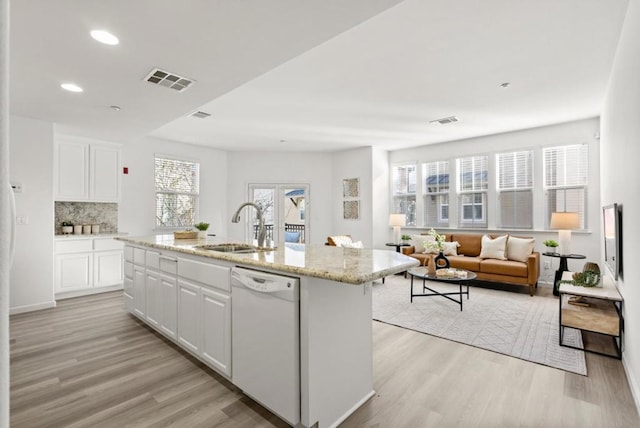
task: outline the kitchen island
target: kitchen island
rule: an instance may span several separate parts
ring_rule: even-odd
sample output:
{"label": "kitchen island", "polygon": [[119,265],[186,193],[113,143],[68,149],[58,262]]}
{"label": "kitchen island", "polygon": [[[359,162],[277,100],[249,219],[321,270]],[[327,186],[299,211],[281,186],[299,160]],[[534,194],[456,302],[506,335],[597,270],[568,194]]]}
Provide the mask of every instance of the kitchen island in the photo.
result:
{"label": "kitchen island", "polygon": [[[221,239],[174,240],[173,234],[142,237],[116,237],[125,243],[125,302],[129,311],[233,382],[240,375],[234,369],[232,307],[237,301],[236,288],[231,286],[232,269],[245,268],[294,278],[299,281],[299,299],[296,303],[296,361],[294,367],[298,381],[293,413],[283,411],[261,400],[257,400],[291,424],[310,427],[317,423],[319,427],[336,426],[373,395],[371,300],[371,282],[402,271],[418,264],[416,260],[392,251],[292,244],[281,244],[278,248],[250,253],[215,252],[200,247],[223,243]],[[271,394],[278,395],[281,385],[274,383]]]}

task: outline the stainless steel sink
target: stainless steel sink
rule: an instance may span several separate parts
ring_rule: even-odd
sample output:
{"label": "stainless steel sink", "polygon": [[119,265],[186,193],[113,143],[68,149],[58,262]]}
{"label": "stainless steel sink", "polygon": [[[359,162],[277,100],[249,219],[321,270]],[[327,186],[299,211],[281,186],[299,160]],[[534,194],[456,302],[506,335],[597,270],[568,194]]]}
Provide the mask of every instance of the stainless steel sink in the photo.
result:
{"label": "stainless steel sink", "polygon": [[255,253],[261,251],[259,248],[249,245],[245,244],[231,243],[226,243],[222,244],[213,244],[197,246],[195,248],[203,250],[223,252],[239,254],[244,254]]}

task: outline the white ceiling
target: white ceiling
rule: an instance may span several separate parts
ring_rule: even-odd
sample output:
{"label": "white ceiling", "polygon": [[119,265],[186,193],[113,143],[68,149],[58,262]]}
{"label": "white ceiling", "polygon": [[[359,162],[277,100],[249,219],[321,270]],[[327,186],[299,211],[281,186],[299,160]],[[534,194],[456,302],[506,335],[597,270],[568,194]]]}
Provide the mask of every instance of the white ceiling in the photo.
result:
{"label": "white ceiling", "polygon": [[[237,0],[231,1],[13,0],[11,16],[11,113],[55,122],[61,132],[129,143],[146,135],[229,150],[318,151],[374,146],[389,150],[528,128],[599,115],[628,0],[348,0]],[[155,66],[195,80],[195,85],[181,93],[142,81]],[[107,29],[121,38],[118,46],[101,45],[89,37],[90,29]],[[64,81],[74,81],[86,90],[80,94],[66,92],[58,86]],[[456,115],[461,121],[450,125],[431,125],[430,120]],[[213,114],[208,120],[187,117],[198,109]],[[506,90],[499,87],[502,82],[512,83]],[[109,108],[110,104],[122,107],[118,112]]]}

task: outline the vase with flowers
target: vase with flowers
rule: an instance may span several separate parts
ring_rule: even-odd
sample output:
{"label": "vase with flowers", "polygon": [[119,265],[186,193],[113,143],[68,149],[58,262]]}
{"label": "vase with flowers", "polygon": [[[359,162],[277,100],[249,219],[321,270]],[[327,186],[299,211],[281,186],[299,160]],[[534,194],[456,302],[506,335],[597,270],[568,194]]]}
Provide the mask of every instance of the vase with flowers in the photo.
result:
{"label": "vase with flowers", "polygon": [[449,268],[450,264],[448,258],[444,254],[446,237],[442,234],[438,234],[432,227],[428,234],[432,239],[428,240],[424,242],[424,246],[432,253],[436,252],[437,256],[431,258],[430,265],[433,265],[433,269]]}

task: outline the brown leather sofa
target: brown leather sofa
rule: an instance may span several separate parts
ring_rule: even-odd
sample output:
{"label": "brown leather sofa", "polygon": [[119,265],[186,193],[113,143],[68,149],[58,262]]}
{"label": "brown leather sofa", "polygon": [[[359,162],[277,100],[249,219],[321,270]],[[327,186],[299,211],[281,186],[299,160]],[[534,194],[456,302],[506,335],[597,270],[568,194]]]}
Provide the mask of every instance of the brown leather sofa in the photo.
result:
{"label": "brown leather sofa", "polygon": [[[460,245],[457,249],[457,256],[447,256],[451,267],[472,271],[477,274],[477,280],[521,285],[529,287],[529,293],[533,297],[539,276],[540,254],[534,251],[528,257],[526,262],[510,260],[480,259],[482,234],[454,233],[455,234],[445,234],[447,242],[457,241]],[[402,249],[404,254],[418,259],[425,267],[431,258],[430,254],[415,253],[415,246],[409,246]],[[489,235],[494,238],[502,235]]]}

